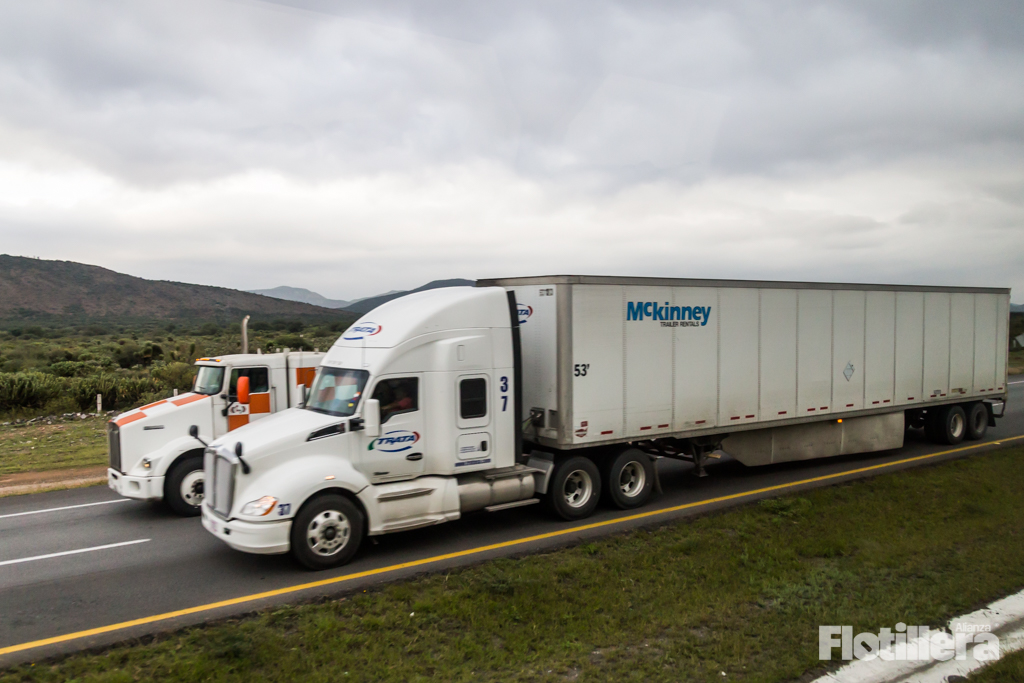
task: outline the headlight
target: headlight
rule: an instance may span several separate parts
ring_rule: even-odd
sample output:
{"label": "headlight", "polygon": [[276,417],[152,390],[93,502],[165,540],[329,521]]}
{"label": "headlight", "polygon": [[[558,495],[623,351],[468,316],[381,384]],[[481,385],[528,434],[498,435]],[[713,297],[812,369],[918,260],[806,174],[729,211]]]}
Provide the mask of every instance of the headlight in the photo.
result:
{"label": "headlight", "polygon": [[240,514],[255,516],[264,516],[270,513],[278,501],[275,497],[269,496],[265,496],[257,500],[252,501],[244,505]]}

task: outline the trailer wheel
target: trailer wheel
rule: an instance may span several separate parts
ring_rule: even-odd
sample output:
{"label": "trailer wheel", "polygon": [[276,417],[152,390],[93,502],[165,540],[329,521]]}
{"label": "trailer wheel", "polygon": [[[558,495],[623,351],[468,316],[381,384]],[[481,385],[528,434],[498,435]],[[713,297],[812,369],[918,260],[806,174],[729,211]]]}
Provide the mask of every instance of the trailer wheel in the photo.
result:
{"label": "trailer wheel", "polygon": [[344,496],[336,494],[324,494],[313,499],[303,506],[293,521],[290,536],[291,553],[299,563],[311,570],[321,570],[343,565],[350,561],[357,551],[362,541],[364,522],[363,515],[356,505]]}
{"label": "trailer wheel", "polygon": [[984,403],[977,402],[968,405],[966,408],[966,438],[970,440],[980,440],[985,436],[988,426],[988,410]]}
{"label": "trailer wheel", "polygon": [[188,517],[200,515],[202,503],[204,498],[204,480],[203,459],[199,457],[188,457],[179,461],[172,466],[165,479],[164,488],[164,500],[167,506],[176,514]]}
{"label": "trailer wheel", "polygon": [[620,509],[629,509],[638,507],[646,503],[651,494],[655,477],[654,464],[649,456],[638,449],[630,448],[611,459],[605,472],[605,489],[612,503]]}
{"label": "trailer wheel", "polygon": [[964,440],[967,430],[967,420],[964,410],[958,405],[949,405],[937,411],[936,419],[933,425],[934,435],[939,443],[950,445],[956,445]]}
{"label": "trailer wheel", "polygon": [[573,456],[557,462],[549,484],[547,502],[553,512],[564,519],[569,520],[581,519],[589,516],[597,506],[601,489],[601,478],[597,467],[590,459],[579,456]]}

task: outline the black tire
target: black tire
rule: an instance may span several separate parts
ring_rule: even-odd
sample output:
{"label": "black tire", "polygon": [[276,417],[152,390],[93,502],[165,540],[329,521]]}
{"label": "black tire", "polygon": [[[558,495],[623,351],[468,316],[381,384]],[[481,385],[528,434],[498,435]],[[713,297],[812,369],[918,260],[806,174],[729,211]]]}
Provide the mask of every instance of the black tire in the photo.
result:
{"label": "black tire", "polygon": [[549,507],[555,514],[566,520],[579,520],[592,514],[599,501],[601,489],[601,477],[597,467],[590,459],[580,456],[573,456],[557,462],[548,485],[546,500]]}
{"label": "black tire", "polygon": [[300,564],[311,570],[321,570],[344,565],[352,559],[358,550],[362,540],[364,529],[364,515],[350,499],[338,494],[324,494],[311,499],[300,510],[293,521],[290,537],[291,553]]}
{"label": "black tire", "polygon": [[636,448],[629,448],[611,458],[602,473],[605,486],[604,490],[613,505],[621,509],[630,509],[639,507],[646,503],[652,493],[655,476],[654,464],[649,456]]}
{"label": "black tire", "polygon": [[964,440],[967,430],[966,426],[967,422],[964,410],[958,405],[951,405],[938,409],[933,426],[935,440],[941,444],[950,445],[956,445]]}
{"label": "black tire", "polygon": [[188,517],[200,516],[204,494],[203,457],[192,457],[183,458],[173,465],[165,478],[164,487],[164,503],[177,515]]}
{"label": "black tire", "polygon": [[965,410],[966,416],[966,438],[970,440],[979,440],[985,437],[988,426],[988,410],[985,403],[977,402],[967,405]]}

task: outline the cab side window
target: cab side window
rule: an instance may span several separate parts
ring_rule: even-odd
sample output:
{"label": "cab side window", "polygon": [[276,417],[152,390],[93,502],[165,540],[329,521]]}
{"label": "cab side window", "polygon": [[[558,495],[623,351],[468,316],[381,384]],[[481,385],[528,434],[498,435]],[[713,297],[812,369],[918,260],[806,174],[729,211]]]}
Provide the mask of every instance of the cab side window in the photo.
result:
{"label": "cab side window", "polygon": [[237,401],[237,383],[239,377],[249,377],[250,393],[265,393],[269,392],[269,371],[267,367],[254,367],[250,368],[234,368],[231,373],[229,393],[229,401]]}
{"label": "cab side window", "polygon": [[392,415],[411,412],[418,410],[418,378],[413,377],[382,380],[376,385],[372,398],[380,401],[381,423],[385,423]]}
{"label": "cab side window", "polygon": [[460,405],[460,416],[464,419],[480,418],[487,416],[487,393],[486,380],[482,378],[472,378],[459,381]]}

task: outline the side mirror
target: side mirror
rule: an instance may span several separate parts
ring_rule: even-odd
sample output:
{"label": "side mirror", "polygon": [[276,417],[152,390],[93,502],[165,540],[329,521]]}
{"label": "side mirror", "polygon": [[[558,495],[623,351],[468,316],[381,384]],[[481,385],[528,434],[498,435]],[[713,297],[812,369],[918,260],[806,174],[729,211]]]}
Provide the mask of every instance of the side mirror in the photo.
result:
{"label": "side mirror", "polygon": [[189,433],[190,437],[194,438],[198,438],[199,433],[198,426],[196,425],[192,425],[189,429]]}
{"label": "side mirror", "polygon": [[367,399],[364,403],[363,413],[364,427],[367,436],[374,438],[380,436],[381,423],[380,404],[379,400],[375,399]]}
{"label": "side mirror", "polygon": [[248,404],[250,400],[250,382],[248,377],[239,377],[237,381],[237,402],[243,404]]}

